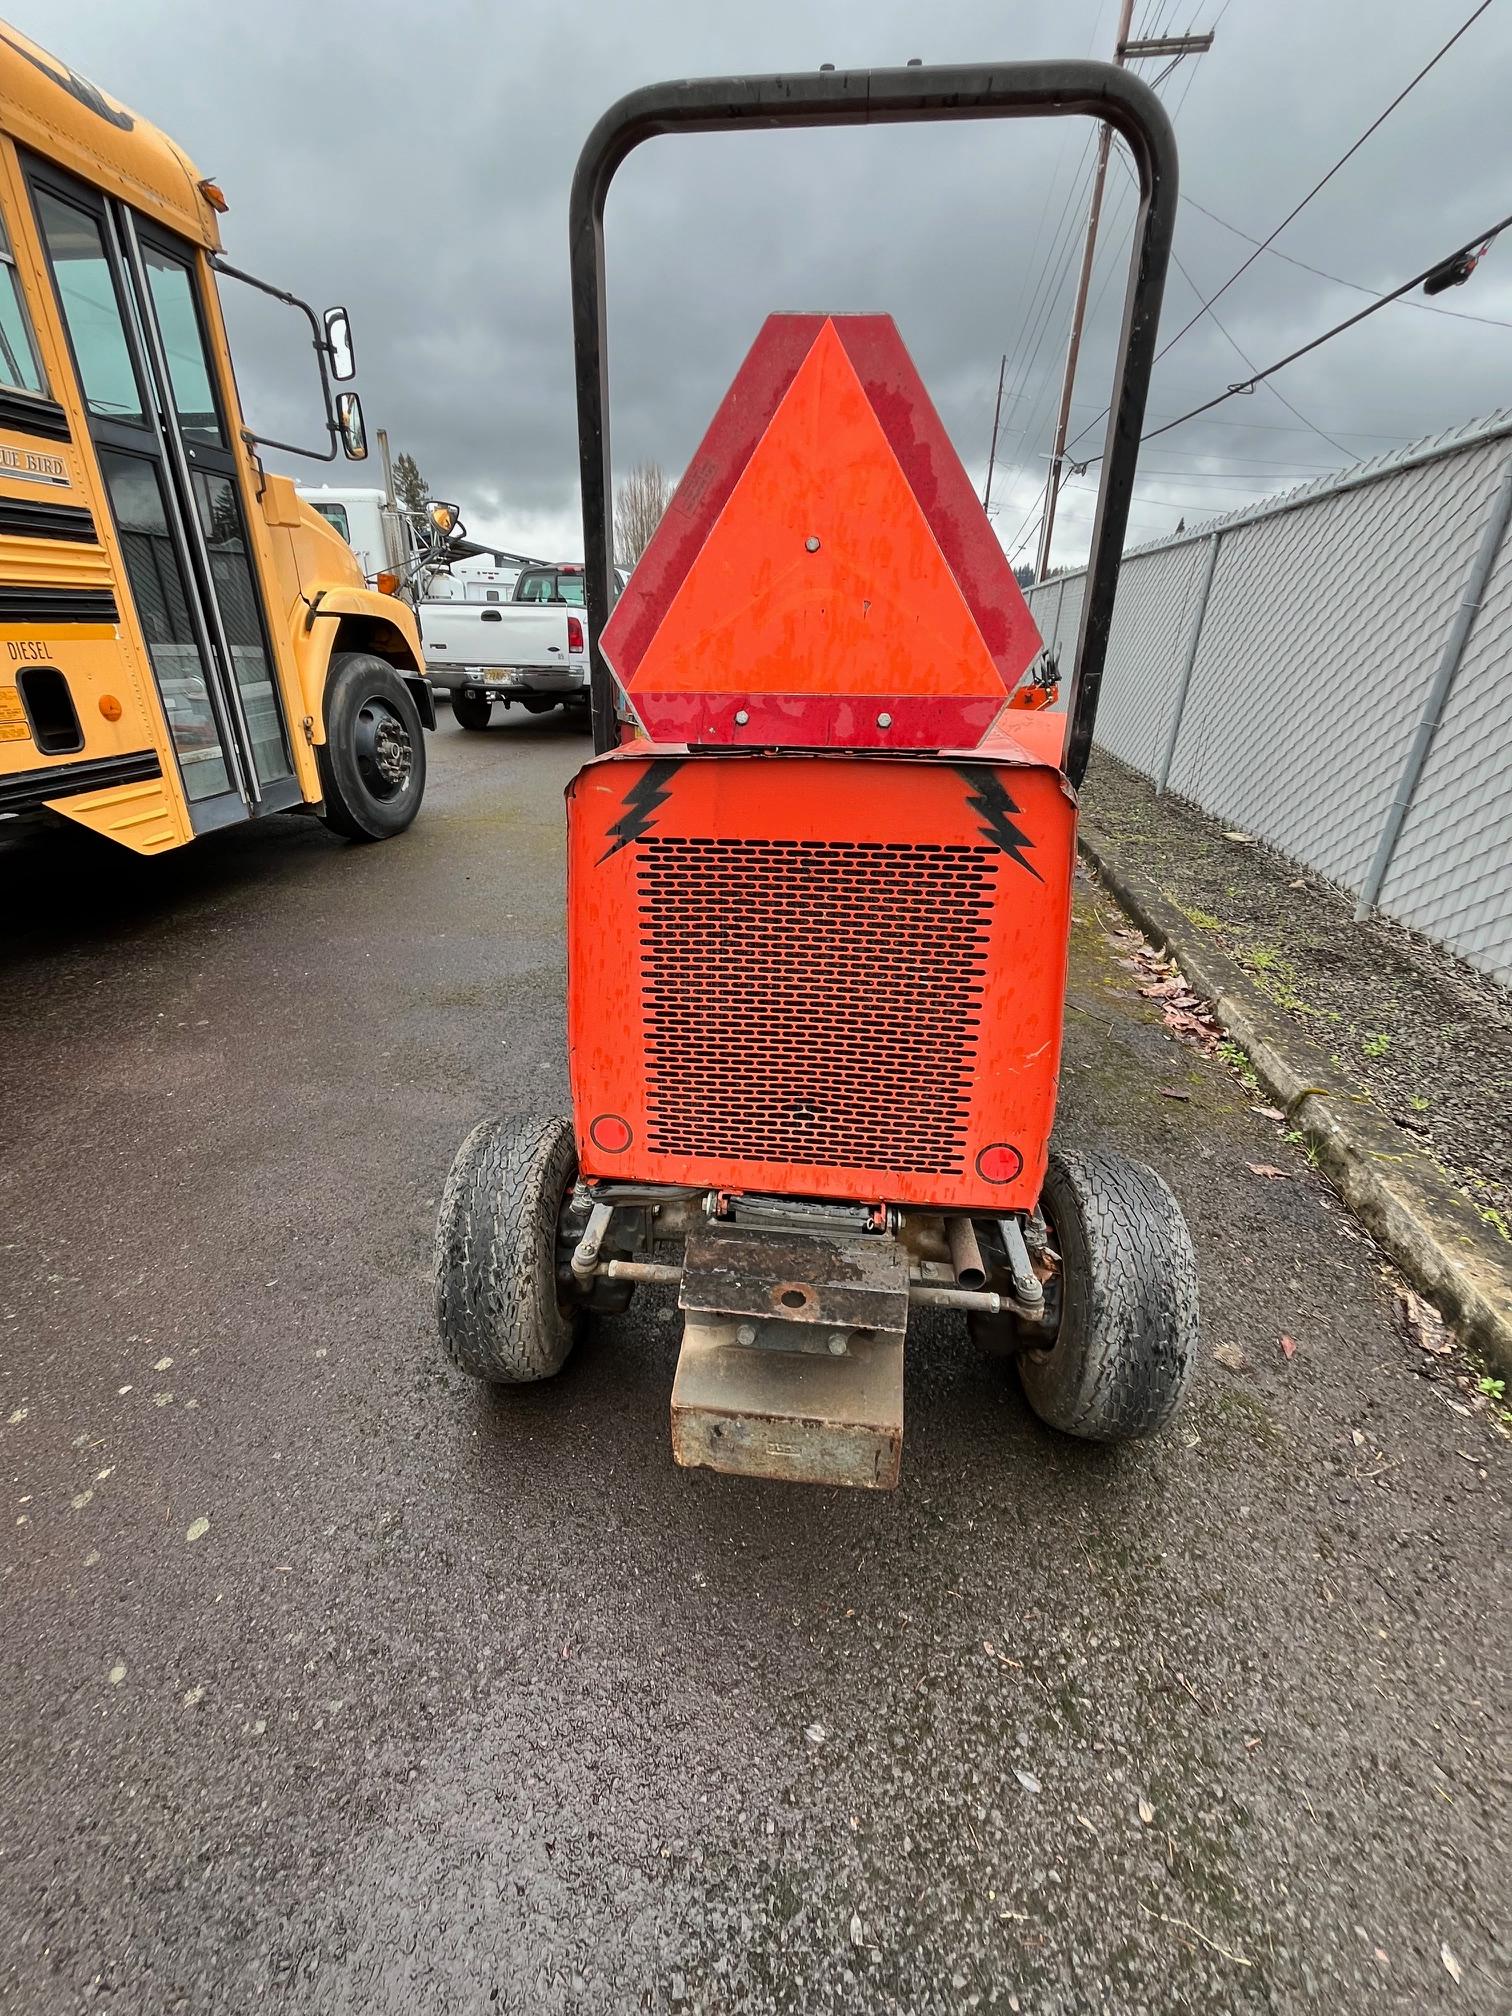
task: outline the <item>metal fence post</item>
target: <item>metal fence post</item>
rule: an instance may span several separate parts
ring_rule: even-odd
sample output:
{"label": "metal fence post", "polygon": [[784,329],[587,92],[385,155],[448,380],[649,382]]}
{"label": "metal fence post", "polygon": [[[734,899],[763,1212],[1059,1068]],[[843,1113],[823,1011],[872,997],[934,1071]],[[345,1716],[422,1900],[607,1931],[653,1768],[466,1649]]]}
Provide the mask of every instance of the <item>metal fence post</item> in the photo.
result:
{"label": "metal fence post", "polygon": [[1213,533],[1207,543],[1194,614],[1177,687],[1173,700],[1170,724],[1156,780],[1156,795],[1163,795],[1167,787],[1183,716],[1189,686],[1197,655],[1220,543],[1222,531]]}
{"label": "metal fence post", "polygon": [[1376,903],[1390,867],[1398,841],[1435,736],[1443,718],[1466,645],[1478,613],[1512,513],[1512,457],[1509,453],[1424,702],[1415,732],[1355,908],[1355,921],[1363,920]]}

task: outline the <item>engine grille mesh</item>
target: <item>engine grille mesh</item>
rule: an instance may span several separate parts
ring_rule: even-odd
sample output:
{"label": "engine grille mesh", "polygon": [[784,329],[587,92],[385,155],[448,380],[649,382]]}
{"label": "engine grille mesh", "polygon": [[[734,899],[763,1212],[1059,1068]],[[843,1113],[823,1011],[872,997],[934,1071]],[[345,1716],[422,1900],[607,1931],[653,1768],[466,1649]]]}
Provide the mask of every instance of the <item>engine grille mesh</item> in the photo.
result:
{"label": "engine grille mesh", "polygon": [[991,917],[1001,857],[993,846],[647,837],[637,843],[649,1144],[656,1152],[802,1165],[954,1175],[963,1166]]}

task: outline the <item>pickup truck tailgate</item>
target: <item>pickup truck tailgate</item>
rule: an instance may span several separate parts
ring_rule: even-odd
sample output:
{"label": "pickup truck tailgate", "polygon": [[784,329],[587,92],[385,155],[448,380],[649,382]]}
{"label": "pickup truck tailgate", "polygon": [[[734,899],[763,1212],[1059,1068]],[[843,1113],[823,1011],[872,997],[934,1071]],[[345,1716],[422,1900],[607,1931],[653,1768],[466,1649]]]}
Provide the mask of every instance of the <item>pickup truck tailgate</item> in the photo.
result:
{"label": "pickup truck tailgate", "polygon": [[424,655],[432,669],[458,668],[568,670],[573,662],[567,647],[567,609],[560,605],[519,603],[501,604],[425,600],[418,609]]}

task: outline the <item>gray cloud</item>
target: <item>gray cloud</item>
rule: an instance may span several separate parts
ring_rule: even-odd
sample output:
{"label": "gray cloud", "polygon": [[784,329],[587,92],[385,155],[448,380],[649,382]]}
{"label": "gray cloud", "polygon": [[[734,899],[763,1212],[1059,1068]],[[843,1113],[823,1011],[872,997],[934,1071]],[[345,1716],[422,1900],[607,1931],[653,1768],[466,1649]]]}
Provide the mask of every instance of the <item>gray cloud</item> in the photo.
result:
{"label": "gray cloud", "polygon": [[[539,550],[579,550],[564,209],[572,166],[586,129],[614,96],[652,78],[705,72],[1106,52],[1113,0],[968,0],[928,15],[897,0],[778,1],[743,10],[677,0],[585,0],[543,11],[465,3],[443,11],[269,0],[230,16],[183,0],[12,2],[16,23],[174,136],[229,192],[228,256],[316,301],[344,298],[352,310],[370,426],[384,425],[485,536]],[[894,314],[966,462],[981,481],[1000,352],[1010,352],[997,529],[1011,546],[1042,485],[1083,205],[1075,180],[1087,148],[1080,123],[667,139],[640,150],[617,178],[608,216],[614,445],[621,467],[645,455],[681,467],[766,311],[776,307],[884,308]],[[1135,32],[1209,25],[1221,13],[1214,52],[1180,68],[1163,89],[1177,117],[1184,190],[1240,229],[1262,237],[1469,11],[1467,0],[1354,0],[1327,8],[1297,0],[1139,0]],[[1396,306],[1283,375],[1279,386],[1304,420],[1263,389],[1148,447],[1132,527],[1145,537],[1506,403],[1510,330]],[[1512,134],[1505,111],[1512,17],[1492,9],[1280,241],[1280,249],[1357,282],[1386,289],[1512,205]],[[1176,347],[1156,375],[1152,413],[1174,414],[1248,373],[1234,346],[1262,365],[1362,302],[1344,288],[1265,255],[1218,307]],[[249,411],[287,426],[308,412],[308,352],[237,310],[238,372]],[[1116,166],[1074,419],[1081,427],[1103,405],[1133,200]],[[1250,248],[1191,207],[1183,208],[1176,249],[1197,287],[1211,293]],[[1469,285],[1441,305],[1512,322],[1512,234]],[[1093,507],[1090,473],[1065,491],[1057,559],[1083,552]],[[1172,272],[1164,328],[1173,333],[1196,306],[1189,281]]]}

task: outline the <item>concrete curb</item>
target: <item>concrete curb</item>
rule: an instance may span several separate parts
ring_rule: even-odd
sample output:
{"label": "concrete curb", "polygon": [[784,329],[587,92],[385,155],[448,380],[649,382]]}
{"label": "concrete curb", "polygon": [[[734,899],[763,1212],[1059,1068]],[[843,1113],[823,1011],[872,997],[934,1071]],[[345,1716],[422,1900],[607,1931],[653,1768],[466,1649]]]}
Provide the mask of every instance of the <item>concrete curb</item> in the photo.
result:
{"label": "concrete curb", "polygon": [[1141,871],[1119,856],[1114,844],[1083,823],[1079,838],[1081,851],[1122,908],[1152,943],[1167,951],[1249,1057],[1264,1084],[1317,1149],[1320,1164],[1350,1208],[1412,1281],[1501,1374],[1512,1375],[1512,1250],[1489,1229],[1450,1181],[1352,1086],[1282,1011],[1265,999],[1239,965],[1195,927]]}

